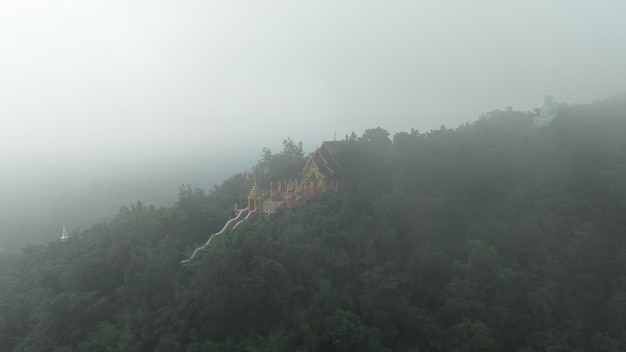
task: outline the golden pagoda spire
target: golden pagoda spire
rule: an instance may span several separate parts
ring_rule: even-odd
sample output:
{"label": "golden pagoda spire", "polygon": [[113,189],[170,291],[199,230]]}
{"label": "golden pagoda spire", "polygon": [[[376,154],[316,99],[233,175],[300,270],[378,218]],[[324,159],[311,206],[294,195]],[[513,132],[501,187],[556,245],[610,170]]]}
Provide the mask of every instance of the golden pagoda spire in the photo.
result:
{"label": "golden pagoda spire", "polygon": [[254,179],[252,188],[248,196],[248,210],[251,211],[256,209],[260,211],[262,210],[261,207],[261,193],[258,189],[256,178],[256,174],[255,173],[253,177]]}

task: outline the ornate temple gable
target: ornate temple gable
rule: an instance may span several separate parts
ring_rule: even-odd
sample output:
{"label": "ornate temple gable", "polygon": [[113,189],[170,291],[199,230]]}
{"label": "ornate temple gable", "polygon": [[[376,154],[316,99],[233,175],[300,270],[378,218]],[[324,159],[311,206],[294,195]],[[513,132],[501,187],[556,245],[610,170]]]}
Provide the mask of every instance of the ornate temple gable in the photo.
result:
{"label": "ornate temple gable", "polygon": [[338,177],[336,173],[336,162],[333,156],[340,152],[341,146],[344,142],[340,141],[325,141],[311,156],[299,176],[303,181],[324,179],[326,181],[338,181]]}
{"label": "ornate temple gable", "polygon": [[317,179],[321,179],[326,178],[332,175],[332,172],[323,161],[319,160],[320,158],[313,154],[303,169],[299,174],[299,178],[306,180]]}

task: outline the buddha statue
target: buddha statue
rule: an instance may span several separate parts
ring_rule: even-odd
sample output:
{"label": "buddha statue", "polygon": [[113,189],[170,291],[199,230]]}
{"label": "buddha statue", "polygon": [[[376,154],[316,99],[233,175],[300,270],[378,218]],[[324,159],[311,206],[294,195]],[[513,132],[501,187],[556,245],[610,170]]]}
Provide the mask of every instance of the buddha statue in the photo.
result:
{"label": "buddha statue", "polygon": [[558,113],[559,108],[558,104],[554,103],[551,95],[546,95],[544,98],[544,104],[541,109],[539,115],[533,118],[533,126],[538,127],[547,125],[551,123],[551,122]]}

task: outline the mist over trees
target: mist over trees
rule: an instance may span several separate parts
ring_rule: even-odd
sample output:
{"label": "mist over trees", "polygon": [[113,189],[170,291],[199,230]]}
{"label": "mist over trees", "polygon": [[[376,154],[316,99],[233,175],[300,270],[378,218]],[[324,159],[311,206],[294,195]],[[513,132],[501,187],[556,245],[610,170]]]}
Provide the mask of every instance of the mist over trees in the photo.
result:
{"label": "mist over trees", "polygon": [[238,150],[230,150],[228,156],[206,153],[202,150],[174,156],[164,156],[157,160],[135,156],[98,160],[90,157],[66,160],[62,154],[55,156],[55,162],[28,159],[7,162],[6,167],[12,170],[3,179],[0,190],[3,196],[0,206],[0,250],[13,252],[25,245],[46,243],[59,238],[62,226],[66,225],[69,231],[77,231],[114,217],[122,205],[127,205],[140,201],[158,206],[172,205],[177,199],[177,187],[181,184],[190,184],[196,187],[212,187],[255,160]]}
{"label": "mist over trees", "polygon": [[115,217],[78,233],[69,241],[27,246],[20,253],[0,254],[0,351],[556,351],[617,351],[625,349],[626,275],[626,97],[622,96],[583,105],[564,105],[550,127],[531,128],[531,113],[495,110],[455,129],[442,128],[424,133],[414,130],[391,135],[381,127],[346,137],[343,150],[336,156],[343,184],[340,192],[327,194],[304,208],[277,211],[271,218],[248,224],[217,240],[188,267],[177,264],[231,216],[235,203],[244,204],[255,174],[263,188],[274,179],[295,177],[306,160],[301,145],[288,138],[278,154],[265,149],[253,171],[236,174],[211,190],[182,186],[175,205],[158,207],[139,202],[122,208]]}

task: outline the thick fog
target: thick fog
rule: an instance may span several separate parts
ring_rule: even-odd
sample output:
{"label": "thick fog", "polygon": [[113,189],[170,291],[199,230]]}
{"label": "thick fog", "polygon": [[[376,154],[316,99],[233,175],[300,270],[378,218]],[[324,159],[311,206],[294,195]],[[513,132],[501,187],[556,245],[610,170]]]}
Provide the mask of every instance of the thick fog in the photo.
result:
{"label": "thick fog", "polygon": [[175,202],[178,184],[209,188],[234,172],[246,170],[258,159],[264,146],[279,151],[283,137],[303,142],[308,152],[323,141],[380,125],[393,133],[414,128],[424,132],[444,124],[450,128],[475,119],[482,113],[509,106],[524,111],[540,106],[544,95],[552,94],[557,102],[583,103],[624,92],[626,79],[626,22],[622,19],[626,7],[621,1],[430,1],[209,1],[24,0],[0,2],[0,155],[2,162],[1,237],[20,236],[51,239],[59,234],[63,223],[78,229],[113,215],[120,206],[139,200],[154,204]]}

